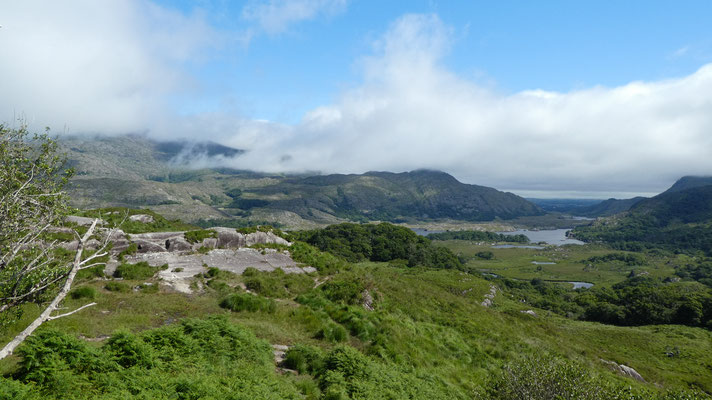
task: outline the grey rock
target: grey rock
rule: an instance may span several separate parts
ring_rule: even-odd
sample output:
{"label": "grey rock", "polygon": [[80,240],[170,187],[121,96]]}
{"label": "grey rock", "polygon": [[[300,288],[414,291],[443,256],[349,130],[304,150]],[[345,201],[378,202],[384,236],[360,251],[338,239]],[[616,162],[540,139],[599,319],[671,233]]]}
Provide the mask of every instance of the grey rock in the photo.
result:
{"label": "grey rock", "polygon": [[[77,216],[68,216],[64,218],[65,222],[75,223],[80,226],[90,226],[96,218],[81,217]],[[97,225],[102,225],[106,222],[100,219]]]}
{"label": "grey rock", "polygon": [[141,253],[147,253],[166,252],[167,250],[162,246],[153,242],[146,240],[140,239],[133,242],[137,244],[138,252]]}
{"label": "grey rock", "polygon": [[246,243],[245,235],[237,232],[235,229],[218,227],[216,228],[211,228],[218,233],[217,243],[217,247],[221,248],[230,249],[235,249],[247,246]]}
{"label": "grey rock", "polygon": [[168,251],[172,252],[183,251],[188,251],[192,250],[191,244],[181,237],[176,237],[174,238],[170,238],[165,241],[165,247]]}
{"label": "grey rock", "polygon": [[519,312],[530,315],[534,317],[535,317],[539,316],[532,310],[523,310]]}
{"label": "grey rock", "polygon": [[146,214],[137,214],[135,215],[128,216],[130,221],[145,223],[144,224],[152,223],[155,221],[154,220],[153,216]]}
{"label": "grey rock", "polygon": [[633,368],[623,364],[619,364],[615,362],[601,359],[601,362],[608,365],[612,370],[623,376],[635,379],[641,382],[646,382],[644,378]]}

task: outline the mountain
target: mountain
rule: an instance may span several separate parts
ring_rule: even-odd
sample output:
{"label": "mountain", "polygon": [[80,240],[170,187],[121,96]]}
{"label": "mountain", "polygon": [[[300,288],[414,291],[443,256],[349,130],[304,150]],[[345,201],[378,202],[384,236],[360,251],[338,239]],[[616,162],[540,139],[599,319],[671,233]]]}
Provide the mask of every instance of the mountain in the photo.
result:
{"label": "mountain", "polygon": [[667,190],[662,193],[667,193],[680,191],[692,188],[712,185],[712,176],[686,176],[681,178],[677,181]]}
{"label": "mountain", "polygon": [[300,175],[268,174],[224,168],[194,168],[202,166],[218,165],[226,159],[240,156],[244,151],[209,142],[159,142],[139,135],[60,138],[60,142],[77,173],[70,184],[70,192],[75,206],[82,208],[121,206],[136,208],[148,207],[169,217],[195,222],[201,220],[270,222],[294,228],[301,228],[347,221],[363,221],[380,220],[398,222],[432,220],[487,221],[545,214],[541,208],[518,196],[487,187],[462,183],[444,172],[425,170],[400,173],[370,172],[364,174]]}
{"label": "mountain", "polygon": [[577,210],[576,215],[588,217],[594,217],[609,216],[627,211],[633,206],[639,202],[645,199],[645,197],[638,196],[630,199],[616,199],[612,198],[591,206],[581,208]]}
{"label": "mountain", "polygon": [[712,185],[703,185],[708,178],[685,177],[679,180],[668,190],[654,197],[638,201],[626,213],[596,222],[592,225],[578,228],[573,231],[574,236],[585,241],[604,241],[621,248],[660,247],[676,250],[700,250],[712,254]]}

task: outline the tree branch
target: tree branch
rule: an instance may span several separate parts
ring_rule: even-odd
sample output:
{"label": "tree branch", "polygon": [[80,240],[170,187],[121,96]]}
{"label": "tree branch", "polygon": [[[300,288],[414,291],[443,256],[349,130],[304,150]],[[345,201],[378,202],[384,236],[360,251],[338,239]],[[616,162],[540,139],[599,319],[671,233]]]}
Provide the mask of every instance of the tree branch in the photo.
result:
{"label": "tree branch", "polygon": [[82,254],[86,243],[92,234],[99,220],[95,219],[88,230],[79,242],[72,268],[62,288],[52,301],[38,317],[27,327],[5,346],[0,351],[0,361],[12,353],[16,348],[44,322],[52,319],[51,313],[56,310],[58,306],[68,293],[79,269],[82,261]]}
{"label": "tree branch", "polygon": [[51,321],[57,319],[67,316],[71,315],[86,308],[93,306],[97,304],[96,302],[92,302],[92,303],[87,304],[76,309],[70,312],[54,316],[49,316],[46,321]]}

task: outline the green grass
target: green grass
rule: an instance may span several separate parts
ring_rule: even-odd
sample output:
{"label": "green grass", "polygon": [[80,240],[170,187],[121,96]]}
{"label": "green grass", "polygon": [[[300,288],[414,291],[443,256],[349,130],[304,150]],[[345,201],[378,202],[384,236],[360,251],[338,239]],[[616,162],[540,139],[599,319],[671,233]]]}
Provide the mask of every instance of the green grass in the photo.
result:
{"label": "green grass", "polygon": [[[393,398],[405,397],[409,392],[412,398],[471,398],[502,372],[502,366],[535,360],[542,355],[559,360],[570,360],[602,383],[632,387],[634,391],[653,391],[694,387],[712,392],[712,332],[703,329],[678,326],[619,327],[573,320],[535,308],[537,318],[520,312],[532,307],[500,292],[494,297],[494,307],[484,308],[480,304],[491,283],[475,274],[459,271],[393,267],[383,263],[356,264],[345,271],[330,275],[328,281],[315,289],[305,289],[297,302],[287,299],[269,299],[242,293],[232,294],[238,303],[270,301],[274,312],[233,312],[219,307],[226,294],[209,289],[201,294],[186,295],[165,290],[153,293],[103,289],[110,283],[97,280],[82,284],[97,290],[96,305],[73,315],[46,323],[37,331],[56,330],[74,336],[95,338],[121,331],[144,337],[153,329],[165,326],[172,330],[182,319],[218,315],[272,344],[300,345],[305,351],[291,357],[294,366],[307,373],[294,382],[291,377],[275,378],[282,383],[323,395],[343,393],[351,395],[359,388],[372,395],[390,393]],[[221,368],[190,369],[190,362],[172,373],[186,378],[184,383],[223,385],[216,379],[229,364],[222,364]],[[649,383],[643,384],[615,375],[602,363],[601,358],[634,367]],[[35,305],[28,305],[21,320],[0,335],[0,340],[6,342],[40,312]],[[238,277],[216,271],[201,279],[234,283],[251,276]],[[6,375],[17,371],[20,357],[14,356],[0,362],[0,372]],[[606,254],[606,249],[593,249],[587,254],[578,249],[568,255],[573,264],[594,254]],[[375,311],[366,311],[361,305],[361,293],[365,288],[373,295]],[[529,257],[533,255],[515,249],[511,256],[493,248],[495,259],[484,263],[493,263],[505,257]],[[85,304],[87,300],[69,297],[63,306],[70,310]],[[354,375],[348,365],[360,365],[365,375]],[[166,378],[173,392],[178,381]],[[126,378],[142,384],[138,374]],[[157,372],[148,372],[148,379],[158,379]],[[121,284],[138,285],[144,280],[130,281]],[[157,289],[160,283],[154,278],[149,279]],[[329,366],[330,373],[318,364],[322,362]],[[339,350],[342,346],[360,351]],[[198,373],[195,379],[187,378],[192,373]],[[272,382],[272,374],[263,377]]]}
{"label": "green grass", "polygon": [[167,268],[167,264],[161,267],[156,267],[150,266],[146,261],[134,264],[128,263],[123,263],[117,267],[114,273],[114,277],[129,280],[137,280],[148,279],[154,276],[159,270]]}
{"label": "green grass", "polygon": [[[433,242],[448,248],[462,258],[467,260],[465,265],[468,270],[493,273],[503,277],[529,280],[537,278],[552,281],[577,281],[590,282],[600,286],[609,286],[622,281],[633,271],[639,273],[644,271],[653,277],[664,278],[673,274],[675,261],[668,263],[669,257],[650,255],[643,257],[647,261],[642,265],[630,265],[620,261],[589,262],[590,257],[604,257],[613,253],[638,256],[638,253],[614,251],[602,246],[586,245],[549,246],[544,249],[504,248],[494,248],[489,244],[479,244],[467,241],[452,240]],[[479,252],[492,252],[493,258],[488,260],[477,257]],[[679,255],[672,258],[681,262],[687,256]],[[556,264],[532,264],[535,262],[553,262]]]}

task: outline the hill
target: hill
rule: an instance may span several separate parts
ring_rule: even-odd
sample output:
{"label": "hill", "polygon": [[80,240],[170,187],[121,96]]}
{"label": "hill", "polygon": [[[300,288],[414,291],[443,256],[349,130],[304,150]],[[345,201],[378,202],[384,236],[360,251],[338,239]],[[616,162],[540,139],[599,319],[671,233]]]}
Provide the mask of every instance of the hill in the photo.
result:
{"label": "hill", "polygon": [[615,199],[613,198],[606,200],[594,205],[582,208],[577,211],[577,215],[588,217],[598,217],[615,215],[616,214],[627,211],[639,202],[645,199],[645,197],[638,196],[630,199]]}
{"label": "hill", "polygon": [[370,172],[364,174],[298,175],[267,174],[217,167],[226,159],[239,156],[243,151],[212,143],[178,142],[157,142],[138,134],[113,137],[69,137],[60,140],[77,174],[71,183],[70,194],[76,206],[82,208],[117,207],[150,208],[169,217],[206,224],[211,220],[224,225],[243,224],[266,221],[287,227],[300,228],[349,221],[368,221],[379,220],[397,222],[433,220],[487,221],[545,214],[542,209],[518,196],[487,187],[462,183],[444,172],[423,170],[402,173]]}
{"label": "hill", "polygon": [[653,247],[661,247],[673,250],[701,250],[708,253],[712,252],[712,185],[701,186],[705,178],[695,178],[685,177],[678,181],[668,190],[654,197],[637,202],[627,213],[597,222],[589,226],[579,227],[573,231],[574,236],[584,241],[604,241],[620,248]]}
{"label": "hill", "polygon": [[712,176],[686,176],[681,178],[672,185],[665,193],[675,192],[697,187],[707,186],[712,185]]}

